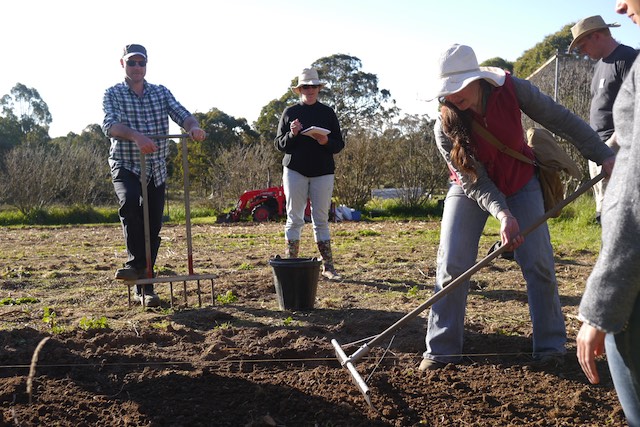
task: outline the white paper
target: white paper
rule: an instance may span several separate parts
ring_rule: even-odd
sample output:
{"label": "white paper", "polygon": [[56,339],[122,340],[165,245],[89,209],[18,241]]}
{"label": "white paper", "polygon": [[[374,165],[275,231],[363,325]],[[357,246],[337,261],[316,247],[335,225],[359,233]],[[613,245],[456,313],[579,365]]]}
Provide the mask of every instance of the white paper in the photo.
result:
{"label": "white paper", "polygon": [[331,131],[327,129],[320,127],[312,126],[302,131],[302,134],[307,135],[318,135],[316,134],[324,135],[328,135]]}

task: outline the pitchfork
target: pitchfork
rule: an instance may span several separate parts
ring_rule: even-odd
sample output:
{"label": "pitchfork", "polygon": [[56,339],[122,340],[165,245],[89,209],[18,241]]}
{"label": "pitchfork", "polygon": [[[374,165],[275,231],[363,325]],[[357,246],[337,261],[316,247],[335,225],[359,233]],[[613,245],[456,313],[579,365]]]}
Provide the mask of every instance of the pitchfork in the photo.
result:
{"label": "pitchfork", "polygon": [[[200,280],[211,280],[211,291],[212,305],[214,301],[214,284],[213,280],[216,276],[212,274],[195,274],[193,266],[191,225],[189,192],[190,188],[189,179],[188,152],[186,139],[190,137],[189,134],[169,134],[167,135],[146,135],[152,139],[165,139],[178,138],[182,139],[181,143],[182,151],[185,211],[188,275],[182,275],[159,277],[155,277],[152,268],[149,219],[146,162],[146,157],[144,153],[140,152],[141,171],[140,178],[142,190],[144,223],[146,265],[147,267],[147,278],[141,279],[134,281],[126,281],[128,288],[128,297],[129,307],[131,304],[131,286],[158,283],[169,283],[170,287],[170,303],[172,308],[174,299],[173,294],[173,282],[183,282],[184,298],[185,305],[187,305],[187,281],[196,281],[197,285],[198,305],[202,307]],[[145,305],[144,286],[142,286],[142,300],[143,308]]]}

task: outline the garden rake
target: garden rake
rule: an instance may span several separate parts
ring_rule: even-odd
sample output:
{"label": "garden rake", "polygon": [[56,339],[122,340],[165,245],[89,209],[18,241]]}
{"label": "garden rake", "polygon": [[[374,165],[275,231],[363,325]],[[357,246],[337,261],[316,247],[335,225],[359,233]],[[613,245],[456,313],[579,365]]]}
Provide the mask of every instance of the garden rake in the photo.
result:
{"label": "garden rake", "polygon": [[[140,177],[142,190],[146,263],[147,278],[131,281],[126,281],[128,288],[129,307],[131,303],[131,286],[158,283],[169,283],[170,291],[170,303],[172,308],[174,303],[173,290],[173,282],[183,282],[184,302],[187,306],[187,281],[196,281],[199,308],[202,306],[202,301],[200,280],[210,280],[212,305],[214,301],[214,274],[195,274],[193,264],[190,207],[189,190],[190,192],[188,157],[187,143],[186,139],[190,137],[189,134],[169,134],[167,135],[146,135],[152,139],[168,139],[177,138],[181,139],[183,170],[186,234],[187,248],[187,260],[188,274],[162,277],[154,277],[151,252],[149,218],[146,164],[146,156],[140,152],[141,172]],[[142,303],[145,307],[144,286],[142,286]]]}
{"label": "garden rake", "polygon": [[[370,352],[371,348],[402,327],[417,316],[423,311],[434,304],[467,280],[475,273],[487,265],[494,259],[506,251],[508,245],[502,245],[489,254],[428,299],[419,306],[382,332],[371,339],[360,347],[348,357],[336,339],[332,339],[331,343],[334,348],[337,358],[341,365],[347,369],[353,381],[364,397],[368,405],[374,410],[370,396],[370,391],[365,381],[357,371],[355,364]],[[562,209],[605,177],[605,171],[583,184],[572,194],[548,211],[528,228],[520,233],[524,237],[552,217],[557,217]]]}

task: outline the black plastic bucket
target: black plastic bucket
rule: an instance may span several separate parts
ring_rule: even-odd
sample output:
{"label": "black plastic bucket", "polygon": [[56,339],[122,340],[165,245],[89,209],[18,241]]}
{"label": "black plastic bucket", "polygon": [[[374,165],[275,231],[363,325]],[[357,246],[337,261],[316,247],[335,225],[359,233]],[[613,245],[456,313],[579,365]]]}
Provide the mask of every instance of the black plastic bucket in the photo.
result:
{"label": "black plastic bucket", "polygon": [[316,258],[281,258],[277,256],[269,260],[273,272],[274,284],[278,300],[279,306],[281,310],[312,310],[314,306],[320,270],[321,261]]}

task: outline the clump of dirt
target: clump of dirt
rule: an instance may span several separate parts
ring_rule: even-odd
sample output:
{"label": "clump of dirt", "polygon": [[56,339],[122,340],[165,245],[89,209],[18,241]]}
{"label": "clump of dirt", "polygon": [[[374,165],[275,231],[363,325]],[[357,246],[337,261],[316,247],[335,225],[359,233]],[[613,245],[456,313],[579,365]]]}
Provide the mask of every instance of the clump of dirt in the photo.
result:
{"label": "clump of dirt", "polygon": [[[432,293],[438,222],[341,223],[332,225],[336,263],[344,278],[340,283],[320,280],[313,311],[279,310],[268,259],[282,251],[282,224],[197,225],[193,227],[195,273],[216,274],[211,297],[211,281],[201,281],[199,306],[197,282],[156,284],[163,307],[146,311],[128,304],[127,287],[111,278],[124,259],[119,226],[1,229],[0,298],[34,298],[37,302],[0,306],[0,425],[215,426],[530,426],[622,426],[626,424],[603,359],[598,362],[603,384],[590,386],[576,361],[574,338],[580,325],[575,316],[584,284],[595,259],[594,253],[564,251],[556,269],[570,340],[564,366],[542,370],[531,366],[531,332],[524,282],[516,263],[500,258],[474,276],[467,309],[464,363],[425,373],[416,370],[424,350],[425,311],[355,364],[370,389],[371,408],[345,368],[339,364],[330,340],[335,338],[349,355],[425,301]],[[170,225],[163,230],[163,242],[157,265],[160,276],[186,274],[184,228]],[[318,256],[308,231],[302,246],[302,256]],[[30,370],[35,347],[46,337],[51,337],[41,349],[31,377]],[[488,249],[497,236],[485,235],[480,253]],[[235,302],[222,304],[217,295],[236,295]]]}

